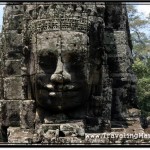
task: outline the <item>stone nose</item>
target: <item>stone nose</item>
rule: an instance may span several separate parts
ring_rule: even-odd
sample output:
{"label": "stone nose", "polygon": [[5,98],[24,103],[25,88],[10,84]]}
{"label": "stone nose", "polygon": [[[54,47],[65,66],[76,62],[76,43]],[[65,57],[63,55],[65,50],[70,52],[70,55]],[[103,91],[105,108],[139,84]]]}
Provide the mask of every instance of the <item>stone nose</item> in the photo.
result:
{"label": "stone nose", "polygon": [[61,83],[70,82],[71,80],[71,75],[68,73],[63,65],[62,60],[61,62],[61,58],[58,58],[58,60],[55,72],[52,74],[51,79],[50,77],[51,82],[56,83]]}

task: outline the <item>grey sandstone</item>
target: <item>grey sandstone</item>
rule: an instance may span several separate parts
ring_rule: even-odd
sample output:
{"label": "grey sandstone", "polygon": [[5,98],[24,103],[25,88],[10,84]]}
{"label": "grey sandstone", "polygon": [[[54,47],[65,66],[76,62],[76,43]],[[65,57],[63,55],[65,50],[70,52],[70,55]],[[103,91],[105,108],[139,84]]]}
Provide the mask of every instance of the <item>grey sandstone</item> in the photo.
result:
{"label": "grey sandstone", "polygon": [[[133,63],[132,52],[132,45],[127,15],[126,5],[120,2],[116,3],[102,2],[32,2],[22,2],[14,4],[7,3],[4,10],[3,26],[0,38],[0,128],[0,143],[17,144],[21,143],[26,144],[89,144],[128,144],[136,141],[132,139],[118,138],[113,139],[109,138],[86,138],[87,134],[93,135],[107,133],[150,133],[142,128],[140,120],[141,116],[136,95],[136,77],[133,72],[131,67]],[[147,143],[143,139],[138,139],[135,143]],[[150,119],[147,118],[149,126]]]}

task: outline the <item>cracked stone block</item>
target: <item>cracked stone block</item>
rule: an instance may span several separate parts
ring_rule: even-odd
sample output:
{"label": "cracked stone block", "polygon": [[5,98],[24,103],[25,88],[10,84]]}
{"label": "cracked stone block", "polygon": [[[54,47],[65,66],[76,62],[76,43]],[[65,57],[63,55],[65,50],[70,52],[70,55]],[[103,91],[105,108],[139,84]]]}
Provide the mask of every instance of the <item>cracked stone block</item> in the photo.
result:
{"label": "cracked stone block", "polygon": [[8,33],[8,30],[5,34],[5,39],[8,45],[6,46],[14,46],[18,47],[23,45],[23,34],[19,34],[14,30],[10,30]]}
{"label": "cracked stone block", "polygon": [[60,124],[42,124],[37,131],[38,134],[42,132],[43,133],[45,133],[49,130],[55,130],[60,129]]}
{"label": "cracked stone block", "polygon": [[14,100],[10,100],[4,101],[6,100],[0,100],[0,111],[1,117],[0,119],[3,126],[20,126],[20,110],[19,105],[20,105],[19,101]]}
{"label": "cracked stone block", "polygon": [[24,99],[24,92],[22,88],[22,83],[23,85],[22,80],[22,78],[20,77],[11,77],[7,78],[4,78],[4,98],[7,100],[12,100],[12,99],[16,100],[20,100]]}
{"label": "cracked stone block", "polygon": [[52,139],[58,137],[59,135],[59,131],[60,125],[58,124],[42,124],[36,131],[36,135],[37,139],[36,137],[35,140],[42,141],[42,143],[50,143]]}
{"label": "cracked stone block", "polygon": [[[53,139],[59,136],[59,131],[57,130],[48,130],[47,132],[43,134],[42,143],[50,143],[52,139]],[[57,131],[58,131],[58,132],[57,133]]]}
{"label": "cracked stone block", "polygon": [[34,130],[30,129],[22,129],[19,127],[10,127],[7,129],[8,139],[8,143],[15,143],[13,144],[20,143],[32,143],[33,136],[34,134]]}
{"label": "cracked stone block", "polygon": [[75,129],[72,131],[60,131],[60,132],[59,136],[63,136],[68,137],[66,136],[75,137],[83,137],[85,134],[85,129],[84,129],[80,127],[76,129]]}
{"label": "cracked stone block", "polygon": [[5,63],[5,76],[18,76],[16,75],[21,76],[21,60],[6,60]]}
{"label": "cracked stone block", "polygon": [[76,128],[84,127],[84,124],[82,120],[80,121],[81,120],[77,121],[73,121],[69,123],[63,124],[60,125],[60,130],[63,131],[73,131],[73,129],[78,129]]}
{"label": "cracked stone block", "polygon": [[85,132],[84,127],[84,125],[82,121],[77,122],[77,121],[73,123],[60,124],[60,131],[66,136],[70,136],[68,135],[73,136],[84,136]]}
{"label": "cracked stone block", "polygon": [[23,26],[23,17],[24,19],[23,15],[24,11],[23,13],[23,5],[16,5],[12,4],[14,5],[6,5],[5,9],[4,18],[5,30],[16,30],[21,28],[22,30]]}
{"label": "cracked stone block", "polygon": [[78,134],[74,131],[61,131],[61,134],[66,137],[70,137],[68,136],[72,137],[76,137],[77,135]]}
{"label": "cracked stone block", "polygon": [[60,131],[74,131],[74,125],[72,124],[64,124],[60,125]]}
{"label": "cracked stone block", "polygon": [[6,45],[5,50],[5,56],[6,58],[17,59],[22,58],[23,44],[23,34],[18,34],[17,31],[13,30],[9,30],[11,31],[6,31],[8,32],[4,33],[5,37],[5,41]]}
{"label": "cracked stone block", "polygon": [[35,101],[33,100],[23,100],[25,101],[21,101],[20,104],[20,122],[21,128],[27,128],[25,129],[30,128],[34,128],[35,118]]}

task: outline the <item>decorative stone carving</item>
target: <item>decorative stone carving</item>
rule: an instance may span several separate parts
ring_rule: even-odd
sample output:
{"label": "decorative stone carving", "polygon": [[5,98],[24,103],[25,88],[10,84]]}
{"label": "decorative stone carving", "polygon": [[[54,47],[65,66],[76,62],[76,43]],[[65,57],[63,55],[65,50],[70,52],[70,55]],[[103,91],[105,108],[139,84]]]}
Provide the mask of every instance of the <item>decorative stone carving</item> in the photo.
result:
{"label": "decorative stone carving", "polygon": [[[0,83],[2,84],[0,94],[0,99],[1,108],[0,113],[1,125],[0,132],[1,130],[0,139],[2,142],[15,143],[64,143],[94,143],[97,141],[86,138],[87,133],[102,133],[115,131],[115,125],[122,126],[126,126],[129,118],[133,120],[134,116],[130,116],[128,112],[129,108],[137,107],[135,86],[136,80],[131,68],[132,62],[131,43],[125,4],[123,6],[121,2],[114,4],[109,4],[102,2],[41,2],[27,3],[23,2],[19,6],[17,2],[15,5],[7,4],[5,8],[3,28],[0,41],[1,57],[1,70],[0,74],[1,78]],[[99,143],[123,143],[123,139],[118,139],[114,141],[107,139],[104,140],[100,139]],[[123,131],[117,127],[116,131]],[[139,119],[140,115],[135,117]]]}

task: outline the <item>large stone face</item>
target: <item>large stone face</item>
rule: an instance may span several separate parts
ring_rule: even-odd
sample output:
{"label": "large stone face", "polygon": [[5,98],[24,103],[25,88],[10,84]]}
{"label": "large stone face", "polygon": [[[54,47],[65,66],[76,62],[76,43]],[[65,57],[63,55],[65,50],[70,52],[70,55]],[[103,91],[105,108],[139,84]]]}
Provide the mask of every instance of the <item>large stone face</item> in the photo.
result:
{"label": "large stone face", "polygon": [[127,17],[126,6],[120,2],[116,3],[98,2],[39,2],[27,3],[24,2],[20,3],[8,3],[5,8],[4,16],[3,29],[0,38],[0,119],[0,141],[9,143],[64,144],[68,143],[72,144],[109,143],[129,143],[133,141],[122,138],[101,138],[97,139],[87,137],[100,135],[104,133],[127,133],[131,131],[135,128],[139,133],[143,133],[139,120],[140,118],[140,111],[134,108],[129,110],[138,103],[135,101],[136,93],[136,79],[131,68],[132,64],[132,56],[130,34]]}

